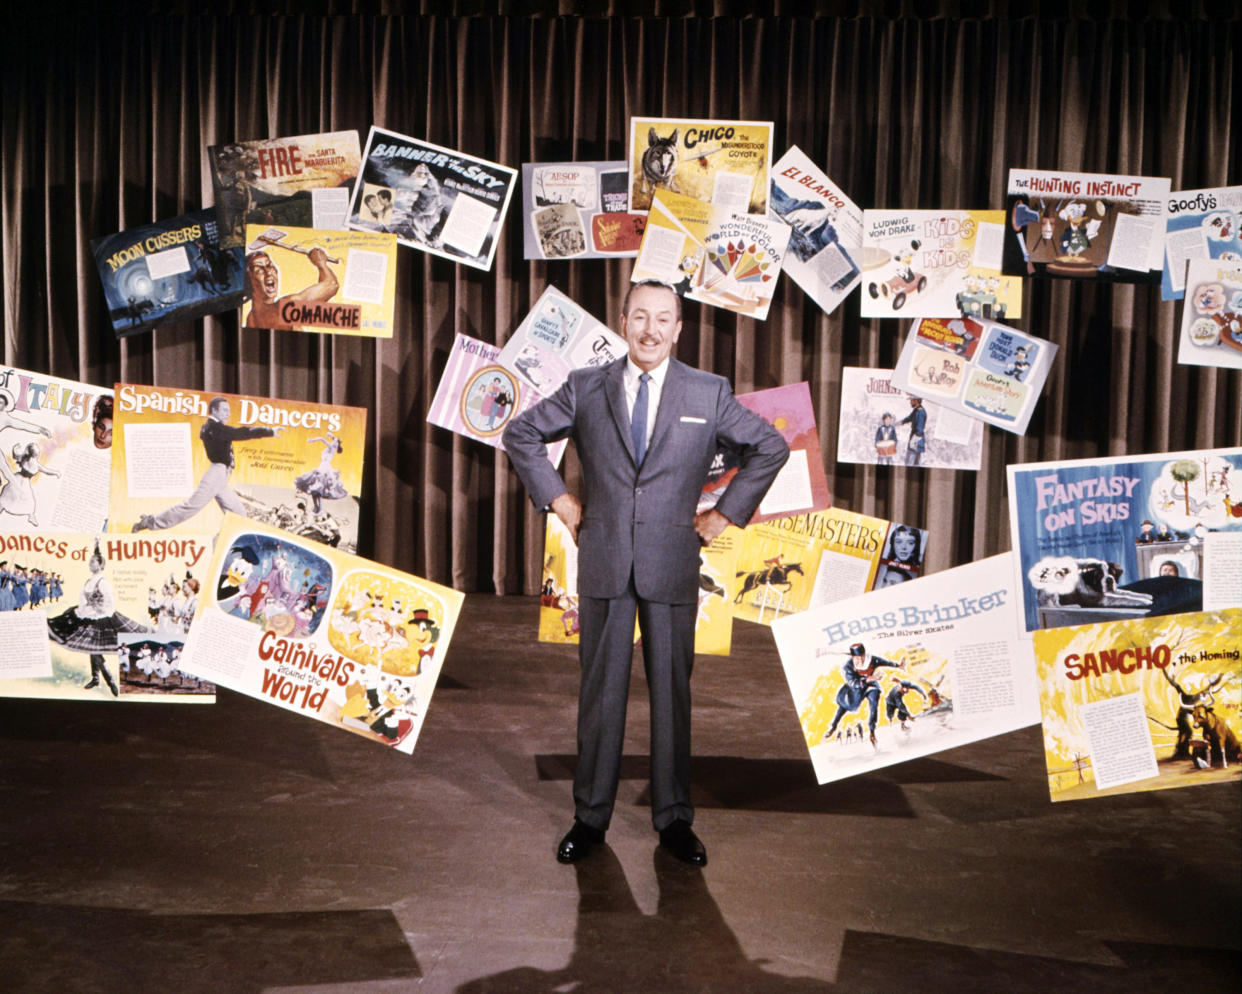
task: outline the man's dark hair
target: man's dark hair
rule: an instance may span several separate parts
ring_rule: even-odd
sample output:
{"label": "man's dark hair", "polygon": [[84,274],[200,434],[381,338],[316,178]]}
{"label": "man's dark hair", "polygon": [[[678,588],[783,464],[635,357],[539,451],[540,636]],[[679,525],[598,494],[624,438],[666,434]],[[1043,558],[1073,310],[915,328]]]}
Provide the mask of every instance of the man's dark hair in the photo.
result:
{"label": "man's dark hair", "polygon": [[676,320],[680,321],[682,317],[682,300],[671,285],[662,281],[654,279],[645,279],[631,284],[623,301],[621,312],[622,316],[628,316],[630,299],[632,295],[639,287],[654,287],[666,290],[673,294],[675,301]]}

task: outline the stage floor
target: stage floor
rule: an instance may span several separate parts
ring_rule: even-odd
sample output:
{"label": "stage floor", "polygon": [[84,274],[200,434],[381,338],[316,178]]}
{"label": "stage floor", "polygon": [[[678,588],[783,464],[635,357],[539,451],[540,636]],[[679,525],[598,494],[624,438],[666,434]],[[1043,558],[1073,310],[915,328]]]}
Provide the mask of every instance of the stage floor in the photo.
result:
{"label": "stage floor", "polygon": [[535,643],[537,600],[471,595],[466,603],[417,747],[411,758],[225,690],[216,706],[96,705],[0,699],[0,991],[354,994],[358,992],[865,992],[1236,991],[1242,981],[1242,791],[1234,784],[1050,804],[1039,733],[1035,727],[833,785],[817,787],[769,630],[736,623],[732,657],[698,657],[693,684],[696,826],[711,859],[703,872],[682,866],[657,851],[646,805],[647,705],[640,659],[636,653],[625,767],[608,846],[574,867],[555,863],[554,845],[571,823],[576,650]]}

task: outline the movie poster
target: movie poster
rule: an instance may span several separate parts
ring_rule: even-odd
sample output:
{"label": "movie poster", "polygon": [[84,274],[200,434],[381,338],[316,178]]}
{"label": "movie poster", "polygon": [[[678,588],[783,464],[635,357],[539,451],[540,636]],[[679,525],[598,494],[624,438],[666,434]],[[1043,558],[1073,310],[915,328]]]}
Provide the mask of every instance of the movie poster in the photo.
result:
{"label": "movie poster", "polygon": [[772,168],[768,214],[791,226],[791,234],[783,268],[826,314],[831,314],[861,280],[863,211],[795,145]]}
{"label": "movie poster", "polygon": [[1165,204],[1171,191],[1168,178],[1013,169],[1009,170],[1003,270],[1007,276],[1033,276],[1092,280],[1100,282],[1160,283],[1163,266],[1165,240]]}
{"label": "movie poster", "polygon": [[1183,300],[1186,287],[1187,264],[1222,259],[1237,264],[1242,258],[1242,231],[1238,228],[1242,218],[1242,186],[1170,192],[1165,204],[1165,223],[1164,262],[1162,274],[1162,300]]}
{"label": "movie poster", "polygon": [[246,225],[246,249],[247,300],[242,309],[242,327],[249,328],[343,334],[379,338],[392,338],[396,275],[396,237],[385,233]]}
{"label": "movie poster", "polygon": [[589,366],[603,366],[629,354],[626,342],[561,291],[549,284],[499,352],[497,362],[513,373],[524,387],[535,392],[539,398],[550,396],[565,382],[571,370]]}
{"label": "movie poster", "polygon": [[[499,363],[501,349],[458,332],[426,418],[427,422],[503,450],[501,434],[513,417],[539,402],[543,397],[524,382],[517,372]],[[558,465],[567,443],[563,440],[549,445],[549,458],[553,465]]]}
{"label": "movie poster", "polygon": [[181,663],[191,621],[206,580],[212,545],[211,535],[139,536],[48,531],[28,534],[0,531],[0,688],[0,696],[68,700],[209,703],[214,701],[214,685],[185,671]]}
{"label": "movie poster", "polygon": [[1242,755],[1239,750],[1242,663],[1242,610],[1233,609],[1111,621],[1039,631],[1034,637],[1050,800],[1059,801],[1214,783],[1237,783],[1242,776]]}
{"label": "movie poster", "polygon": [[230,513],[223,521],[207,576],[207,584],[191,629],[184,666],[203,678],[287,710],[336,726],[408,755],[414,749],[464,598],[462,593]]}
{"label": "movie poster", "polygon": [[0,365],[0,531],[34,531],[42,529],[91,532],[103,530],[107,519],[113,426],[113,390]]}
{"label": "movie poster", "polygon": [[509,167],[372,126],[367,142],[361,174],[350,208],[349,226],[355,229],[393,233],[402,244],[483,270],[491,270],[501,228],[518,173]]}
{"label": "movie poster", "polygon": [[893,374],[894,385],[934,401],[943,407],[1018,434],[1025,433],[1059,346],[988,319],[966,317],[950,319],[924,318],[912,324]]}
{"label": "movie poster", "polygon": [[842,367],[841,403],[836,457],[838,461],[884,466],[903,465],[978,471],[982,459],[983,426],[981,422],[930,401],[924,401],[897,387],[892,370],[861,367]]}
{"label": "movie poster", "polygon": [[359,172],[361,156],[357,131],[345,131],[231,143],[209,147],[208,153],[222,246],[236,249],[244,244],[246,224],[326,229],[344,229],[352,185]]}
{"label": "movie poster", "polygon": [[628,175],[625,160],[560,163],[523,163],[522,168],[522,202],[524,259],[535,260],[631,257],[636,256],[646,222],[645,215],[628,211]]}
{"label": "movie poster", "polygon": [[[547,513],[545,525],[545,547],[542,574],[538,641],[557,644],[579,644],[578,550],[568,530],[555,513]],[[744,534],[741,529],[731,526],[725,529],[711,545],[700,550],[700,572],[695,631],[695,654],[726,655],[730,654],[733,612],[731,596],[736,580],[735,562]],[[640,633],[636,622],[634,638],[638,641]]]}
{"label": "movie poster", "polygon": [[975,210],[864,210],[863,217],[864,290],[859,311],[863,317],[950,317],[956,315],[998,319],[1021,317],[1022,278],[1001,275],[1001,264],[1005,232],[1003,211]]}
{"label": "movie poster", "polygon": [[1019,637],[1011,555],[1006,553],[949,570],[934,577],[815,608],[774,621],[772,629],[817,780],[824,784],[1001,734],[1038,722],[1040,713],[1029,644]]}
{"label": "movie poster", "polygon": [[1236,260],[1194,259],[1188,263],[1185,300],[1180,331],[1178,357],[1180,363],[1242,369],[1242,255]]}
{"label": "movie poster", "polygon": [[867,591],[912,579],[922,574],[928,534],[923,530],[835,507],[823,511],[780,518],[746,528],[736,564],[736,587],[732,601],[734,618],[769,625],[779,618],[861,594]]}
{"label": "movie poster", "polygon": [[232,512],[347,551],[356,550],[367,411],[360,408],[133,384],[117,384],[110,523],[112,531],[161,533],[168,531],[217,532],[225,512]]}
{"label": "movie poster", "polygon": [[771,122],[646,118],[630,118],[629,153],[629,210],[642,213],[651,209],[654,194],[661,190],[715,205],[728,212],[764,215],[767,211],[769,175],[772,158],[773,126]]}
{"label": "movie poster", "polygon": [[102,284],[111,325],[119,338],[163,324],[188,321],[240,307],[245,295],[242,247],[226,248],[221,246],[215,210],[207,209],[91,240],[91,247]]}
{"label": "movie poster", "polygon": [[[767,420],[779,432],[790,448],[790,455],[748,523],[752,524],[787,515],[822,510],[831,506],[831,497],[824,467],[809,384],[804,382],[736,395],[738,403]],[[736,476],[741,463],[740,452],[722,448],[715,456],[696,509],[700,513],[713,507]]]}
{"label": "movie poster", "polygon": [[1242,448],[1011,465],[1007,468],[1011,533],[1016,552],[1025,631],[1137,619],[1242,606]]}
{"label": "movie poster", "polygon": [[660,189],[653,199],[640,250],[630,277],[635,283],[649,278],[662,281],[687,298],[761,320],[766,319],[790,235],[789,225],[769,217],[738,213]]}

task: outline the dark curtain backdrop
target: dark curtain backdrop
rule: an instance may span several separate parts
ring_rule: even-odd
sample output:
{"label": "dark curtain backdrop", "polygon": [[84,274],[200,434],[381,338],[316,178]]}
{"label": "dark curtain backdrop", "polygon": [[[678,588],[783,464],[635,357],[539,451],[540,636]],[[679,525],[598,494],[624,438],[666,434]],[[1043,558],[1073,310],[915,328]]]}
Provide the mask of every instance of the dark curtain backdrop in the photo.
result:
{"label": "dark curtain backdrop", "polygon": [[[864,208],[1001,208],[1010,166],[1169,176],[1175,189],[1242,183],[1238,139],[1241,33],[1236,11],[1212,19],[1194,4],[1184,20],[711,17],[82,17],[5,24],[0,112],[4,363],[97,383],[129,381],[365,406],[371,412],[361,551],[378,560],[467,591],[535,592],[543,531],[504,455],[424,422],[455,331],[501,344],[549,281],[613,326],[629,275],[629,261],[524,262],[519,209],[512,203],[493,271],[484,273],[401,248],[395,337],[389,341],[239,330],[235,314],[169,327],[118,342],[110,330],[88,239],[211,203],[204,147],[226,140],[358,128],[364,141],[371,123],[515,166],[528,161],[623,158],[630,115],[767,119],[776,123],[777,155],[797,143]],[[857,295],[828,317],[785,278],[765,323],[690,304],[678,357],[729,377],[738,392],[809,380],[836,504],[930,528],[929,564],[942,569],[1009,548],[1004,468],[1007,463],[1237,444],[1242,438],[1242,373],[1176,364],[1174,335],[1181,308],[1160,302],[1159,289],[1031,283],[1019,326],[1062,346],[1046,394],[1024,439],[988,428],[981,472],[862,467],[835,462],[841,367],[893,365],[907,321],[859,319]]]}

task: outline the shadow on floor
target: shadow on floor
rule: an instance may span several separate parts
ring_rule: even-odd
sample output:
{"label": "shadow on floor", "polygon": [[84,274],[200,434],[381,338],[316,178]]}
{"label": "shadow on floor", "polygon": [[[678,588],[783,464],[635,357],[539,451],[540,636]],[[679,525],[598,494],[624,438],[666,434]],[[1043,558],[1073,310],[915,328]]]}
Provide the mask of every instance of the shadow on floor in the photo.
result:
{"label": "shadow on floor", "polygon": [[619,992],[694,991],[761,991],[769,994],[819,994],[833,990],[832,984],[812,978],[783,976],[765,971],[762,962],[748,959],[708,890],[702,871],[679,864],[657,848],[653,858],[659,895],[655,914],[644,914],[636,903],[621,866],[611,849],[606,845],[575,867],[579,898],[574,950],[568,966],[556,971],[523,966],[459,985],[456,994],[548,994],[553,991],[571,991],[575,994],[615,994]]}
{"label": "shadow on floor", "polygon": [[1117,964],[1099,964],[989,950],[883,934],[846,931],[835,991],[848,992],[951,990],[965,994],[991,994],[1002,990],[1009,994],[1046,994],[1051,991],[1089,991],[1093,994],[1133,994],[1137,991],[1236,991],[1242,983],[1242,964],[1237,951],[1110,941],[1092,944],[1083,956],[1106,950],[1118,959]]}
{"label": "shadow on floor", "polygon": [[0,973],[6,994],[46,994],[51,991],[73,991],[77,994],[115,994],[122,991],[176,991],[180,994],[257,994],[270,988],[422,977],[420,968],[394,915],[389,910],[370,910],[232,915],[161,915],[128,910],[0,901]]}

